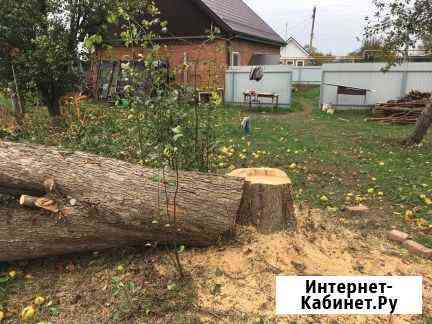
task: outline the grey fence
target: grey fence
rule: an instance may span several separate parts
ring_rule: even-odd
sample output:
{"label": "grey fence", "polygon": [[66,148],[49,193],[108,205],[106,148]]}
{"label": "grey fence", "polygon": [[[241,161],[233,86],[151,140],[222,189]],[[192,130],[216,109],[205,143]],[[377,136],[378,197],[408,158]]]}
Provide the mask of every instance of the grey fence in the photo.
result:
{"label": "grey fence", "polygon": [[[225,80],[225,102],[233,104],[241,104],[245,102],[244,94],[252,90],[256,91],[258,93],[265,93],[279,95],[279,105],[287,107],[291,104],[292,94],[292,82],[293,72],[291,67],[282,65],[269,65],[267,66],[262,66],[264,71],[264,76],[262,80],[258,82],[249,80],[249,75],[254,66],[247,66],[231,67],[226,71]],[[260,99],[262,105],[272,105],[272,100],[267,98]]]}
{"label": "grey fence", "polygon": [[292,67],[293,73],[293,82],[294,84],[305,85],[319,85],[321,84],[322,76],[322,66],[307,66],[303,67]]}
{"label": "grey fence", "polygon": [[[337,107],[369,107],[384,101],[399,99],[407,94],[412,90],[427,91],[432,91],[432,63],[406,63],[395,66],[386,72],[382,71],[387,67],[386,63],[339,63],[335,64],[324,64],[322,72],[321,97],[321,105],[326,104],[330,104]],[[338,95],[337,90],[338,86],[343,86],[363,89],[367,89],[366,97],[349,95]]]}

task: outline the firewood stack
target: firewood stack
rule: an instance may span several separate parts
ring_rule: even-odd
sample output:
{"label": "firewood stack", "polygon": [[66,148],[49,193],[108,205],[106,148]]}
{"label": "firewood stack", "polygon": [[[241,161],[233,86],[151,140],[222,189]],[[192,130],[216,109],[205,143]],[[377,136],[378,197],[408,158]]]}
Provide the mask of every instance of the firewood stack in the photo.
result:
{"label": "firewood stack", "polygon": [[426,106],[427,101],[431,99],[432,94],[418,91],[412,90],[408,95],[399,100],[392,100],[385,103],[377,104],[374,109],[374,117],[367,120],[384,123],[397,124],[415,124],[418,118]]}

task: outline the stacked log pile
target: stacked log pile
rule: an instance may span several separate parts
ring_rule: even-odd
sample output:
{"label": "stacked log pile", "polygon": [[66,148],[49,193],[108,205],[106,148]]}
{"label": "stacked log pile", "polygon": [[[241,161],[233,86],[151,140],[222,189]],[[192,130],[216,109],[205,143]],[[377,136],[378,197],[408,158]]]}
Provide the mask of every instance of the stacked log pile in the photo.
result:
{"label": "stacked log pile", "polygon": [[384,123],[397,124],[415,124],[418,118],[426,106],[426,104],[431,98],[432,93],[426,93],[414,90],[405,97],[399,100],[392,100],[385,103],[377,104],[374,109],[374,117],[367,120]]}

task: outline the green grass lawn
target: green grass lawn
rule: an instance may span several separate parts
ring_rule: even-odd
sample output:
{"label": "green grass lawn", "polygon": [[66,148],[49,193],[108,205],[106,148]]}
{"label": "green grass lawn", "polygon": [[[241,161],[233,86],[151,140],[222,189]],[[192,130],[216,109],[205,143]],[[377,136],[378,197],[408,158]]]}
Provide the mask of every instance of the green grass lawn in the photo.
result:
{"label": "green grass lawn", "polygon": [[[413,130],[413,126],[393,126],[366,122],[367,112],[341,112],[331,115],[320,112],[318,106],[319,88],[295,93],[291,110],[264,109],[245,110],[240,107],[218,107],[219,122],[215,126],[219,134],[218,153],[214,159],[215,171],[224,174],[235,168],[248,167],[275,167],[286,171],[293,182],[297,205],[304,210],[303,215],[311,211],[306,207],[319,208],[325,220],[318,228],[300,237],[298,246],[308,245],[323,251],[322,260],[331,260],[327,254],[328,244],[322,247],[319,242],[327,242],[338,231],[353,233],[353,237],[335,236],[331,244],[345,243],[348,248],[334,245],[334,249],[353,258],[346,265],[347,271],[363,262],[363,255],[380,246],[380,253],[367,262],[374,264],[374,274],[380,274],[382,258],[401,257],[405,267],[411,269],[420,264],[422,268],[426,263],[410,255],[400,255],[383,244],[385,231],[393,227],[405,230],[419,242],[432,247],[432,156],[432,133],[428,136],[422,147],[409,150],[402,147],[399,142]],[[188,249],[182,259],[192,270],[190,280],[179,281],[174,273],[160,271],[171,267],[170,259],[159,250],[151,251],[140,248],[121,249],[93,254],[83,254],[0,265],[0,309],[9,313],[6,323],[15,323],[22,309],[39,295],[45,296],[50,302],[39,307],[38,319],[78,318],[81,313],[94,316],[94,321],[101,321],[120,322],[132,315],[146,320],[160,318],[179,323],[200,323],[197,310],[198,296],[211,294],[219,302],[219,289],[226,289],[219,282],[226,274],[214,266],[203,267],[203,258],[197,264],[191,261],[195,251]],[[69,149],[86,151],[135,163],[147,163],[138,159],[137,141],[129,130],[128,110],[89,103],[81,108],[85,118],[83,126],[69,117],[62,130],[50,128],[48,115],[45,109],[31,109],[25,119],[23,133],[16,137],[0,122],[0,136],[12,140],[22,140]],[[245,247],[250,248],[250,237],[244,236],[240,247],[235,244],[225,249],[231,263],[236,249],[244,256]],[[343,208],[361,203],[370,207],[370,213],[360,216],[349,215]],[[251,116],[253,129],[251,136],[246,136],[240,128],[240,120],[246,116]],[[248,284],[255,275],[259,279],[258,268],[245,268]],[[236,288],[235,292],[242,294],[244,282],[229,278]],[[210,258],[219,258],[224,249],[210,250]],[[268,248],[259,249],[260,243],[250,253],[260,255]],[[18,270],[17,278],[10,278],[9,268]],[[144,289],[136,289],[135,282],[144,282]],[[248,254],[251,264],[258,265],[259,261]],[[430,321],[430,310],[421,320]],[[401,271],[399,263],[395,263],[395,273]],[[252,323],[256,315],[246,314]],[[340,260],[333,256],[332,262]],[[356,248],[364,242],[364,247]],[[259,285],[259,294],[263,288]]]}
{"label": "green grass lawn", "polygon": [[[431,233],[432,211],[430,199],[432,195],[432,138],[430,134],[421,148],[409,150],[402,147],[399,142],[413,130],[413,126],[404,126],[384,125],[365,121],[366,112],[341,112],[331,116],[320,112],[318,108],[319,90],[313,89],[295,95],[294,102],[300,102],[314,111],[309,115],[304,113],[282,114],[251,114],[253,122],[253,135],[245,139],[237,126],[239,110],[227,110],[224,114],[223,132],[226,136],[225,145],[234,149],[234,156],[221,156],[222,166],[273,166],[285,170],[293,180],[296,187],[298,201],[333,212],[346,206],[361,203],[371,207],[376,218],[381,218],[381,224],[388,227],[399,223],[410,224],[422,233]],[[432,240],[419,234],[424,243],[432,246]],[[243,161],[240,157],[242,153],[247,156]],[[242,116],[249,113],[241,112]]]}
{"label": "green grass lawn", "polygon": [[[280,168],[286,171],[293,180],[298,203],[327,210],[329,214],[337,217],[346,206],[362,203],[370,207],[376,222],[375,227],[408,226],[411,231],[415,230],[421,240],[432,247],[432,241],[424,234],[431,234],[432,228],[432,138],[430,133],[422,147],[408,150],[398,143],[413,130],[413,126],[384,125],[365,121],[367,112],[340,112],[330,116],[318,110],[319,88],[294,93],[294,112],[261,109],[249,111],[236,107],[220,107],[220,121],[216,126],[220,134],[219,153],[215,162],[217,172],[225,173],[234,168],[263,166]],[[48,115],[43,111],[32,111],[28,117],[24,138],[33,142],[92,152],[106,156],[137,162],[136,141],[128,131],[127,110],[91,104],[85,106],[86,126],[80,126],[76,123],[69,123],[65,131],[52,133],[47,126]],[[240,119],[251,115],[253,128],[252,136],[245,136],[240,127]]]}

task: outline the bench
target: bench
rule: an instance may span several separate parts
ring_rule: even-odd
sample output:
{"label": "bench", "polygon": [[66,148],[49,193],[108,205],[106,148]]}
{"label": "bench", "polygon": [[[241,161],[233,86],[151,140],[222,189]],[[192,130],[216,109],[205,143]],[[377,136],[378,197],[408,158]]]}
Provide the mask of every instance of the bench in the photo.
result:
{"label": "bench", "polygon": [[244,98],[244,102],[248,104],[251,109],[253,103],[260,104],[258,105],[262,104],[260,99],[271,99],[272,101],[272,106],[274,107],[278,107],[279,103],[279,95],[274,93],[258,93],[252,91],[248,92],[243,92]]}

